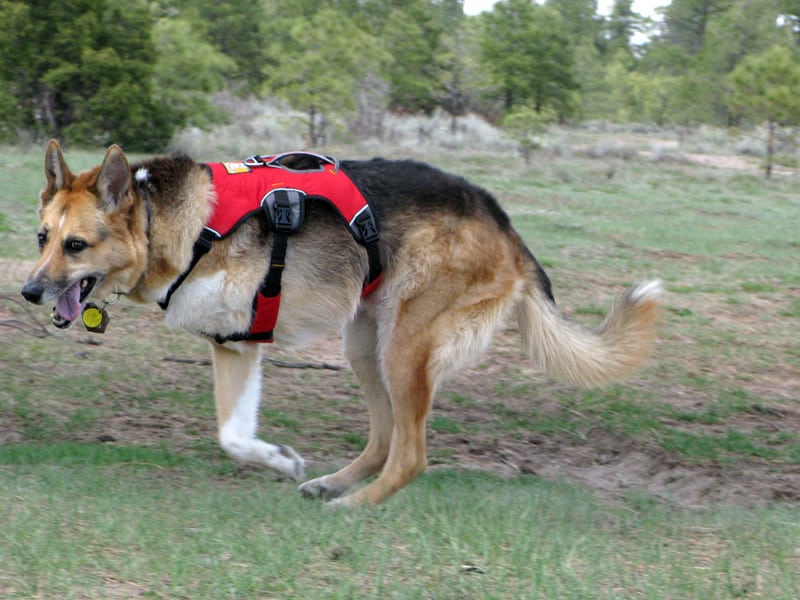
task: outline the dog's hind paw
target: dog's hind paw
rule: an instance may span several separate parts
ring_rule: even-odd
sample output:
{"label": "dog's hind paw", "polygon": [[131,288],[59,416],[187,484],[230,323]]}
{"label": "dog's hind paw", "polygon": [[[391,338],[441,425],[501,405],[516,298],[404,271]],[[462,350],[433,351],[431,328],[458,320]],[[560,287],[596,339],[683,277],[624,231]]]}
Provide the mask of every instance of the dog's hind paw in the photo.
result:
{"label": "dog's hind paw", "polygon": [[336,498],[343,492],[327,483],[328,476],[323,476],[306,482],[299,486],[299,490],[302,495],[307,498],[329,500]]}

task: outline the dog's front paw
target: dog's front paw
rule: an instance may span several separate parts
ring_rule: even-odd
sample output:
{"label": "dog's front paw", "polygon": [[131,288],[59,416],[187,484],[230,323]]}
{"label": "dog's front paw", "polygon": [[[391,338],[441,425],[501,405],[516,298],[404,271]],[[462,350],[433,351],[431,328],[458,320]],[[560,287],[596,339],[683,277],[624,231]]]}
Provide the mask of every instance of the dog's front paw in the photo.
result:
{"label": "dog's front paw", "polygon": [[279,452],[283,460],[279,470],[296,481],[302,481],[305,477],[305,463],[301,456],[290,446],[282,445],[278,445]]}
{"label": "dog's front paw", "polygon": [[300,493],[305,497],[310,498],[328,500],[338,497],[343,491],[336,488],[329,483],[329,476],[325,476],[319,478],[313,479],[306,482],[299,486]]}

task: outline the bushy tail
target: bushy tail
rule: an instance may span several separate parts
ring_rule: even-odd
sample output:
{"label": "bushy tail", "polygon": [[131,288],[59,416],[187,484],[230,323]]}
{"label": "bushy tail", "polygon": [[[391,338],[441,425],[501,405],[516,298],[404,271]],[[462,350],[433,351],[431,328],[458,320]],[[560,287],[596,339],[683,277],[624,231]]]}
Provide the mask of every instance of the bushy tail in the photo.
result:
{"label": "bushy tail", "polygon": [[660,281],[650,281],[633,287],[617,299],[610,312],[600,326],[593,330],[586,329],[565,317],[555,304],[535,282],[531,282],[516,310],[525,350],[544,370],[546,374],[562,382],[583,387],[590,387],[621,379],[641,364],[648,355],[655,333],[658,308],[657,298],[661,291]]}

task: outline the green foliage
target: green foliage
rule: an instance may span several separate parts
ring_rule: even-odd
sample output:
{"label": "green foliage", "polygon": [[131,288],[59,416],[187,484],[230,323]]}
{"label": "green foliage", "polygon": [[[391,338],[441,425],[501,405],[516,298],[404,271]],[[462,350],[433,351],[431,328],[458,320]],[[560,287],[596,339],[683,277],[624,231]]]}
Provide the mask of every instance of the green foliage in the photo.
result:
{"label": "green foliage", "polygon": [[0,78],[7,83],[21,113],[21,124],[48,135],[62,136],[74,141],[104,143],[115,141],[133,149],[151,149],[162,146],[171,133],[170,123],[153,99],[151,81],[156,55],[151,38],[152,21],[147,4],[143,0],[123,3],[119,0],[50,2],[42,0],[24,3],[5,0],[0,5],[4,16],[0,40]]}
{"label": "green foliage", "polygon": [[775,46],[762,54],[751,56],[742,61],[732,73],[730,79],[733,86],[734,94],[731,99],[731,105],[756,120],[764,120],[784,125],[800,124],[800,62],[787,47]]}
{"label": "green foliage", "polygon": [[729,125],[736,122],[737,115],[731,113],[728,76],[745,57],[760,53],[777,44],[785,44],[792,41],[778,17],[788,9],[778,0],[675,0],[665,10],[665,18],[662,32],[647,45],[645,54],[637,69],[649,74],[672,78],[669,102],[671,118],[676,122],[686,124],[711,123],[721,125]]}
{"label": "green foliage", "polygon": [[800,62],[787,47],[775,46],[762,54],[748,57],[740,63],[729,77],[734,89],[731,105],[752,119],[765,120],[768,124],[768,136],[766,144],[766,156],[765,173],[768,178],[771,174],[776,133],[776,128],[781,125],[795,125],[800,123]]}
{"label": "green foliage", "polygon": [[525,160],[526,164],[530,163],[531,151],[540,148],[542,144],[542,137],[548,126],[558,121],[558,115],[554,110],[547,108],[537,111],[531,107],[523,106],[514,109],[503,118],[503,126],[519,144],[520,152]]}
{"label": "green foliage", "polygon": [[673,117],[674,100],[679,84],[678,77],[660,73],[645,73],[638,71],[628,71],[621,62],[613,62],[604,69],[606,80],[609,84],[608,97],[610,104],[607,109],[609,117],[618,122],[652,122],[661,125],[668,125]]}
{"label": "green foliage", "polygon": [[216,91],[280,96],[303,113],[310,143],[317,144],[327,137],[333,118],[361,135],[381,135],[384,112],[429,113],[440,108],[452,116],[451,129],[456,132],[458,116],[473,110],[495,122],[522,107],[554,110],[561,122],[574,119],[690,125],[736,126],[754,116],[731,101],[731,73],[746,59],[781,45],[796,54],[800,43],[800,9],[794,0],[675,0],[662,9],[663,21],[656,24],[634,11],[632,0],[615,0],[607,17],[598,13],[598,0],[499,0],[490,12],[466,18],[461,0],[301,0],[294,2],[231,0],[130,0],[0,0],[0,140],[60,136],[74,142],[105,144],[118,141],[131,150],[161,150],[176,129],[190,125],[205,127],[226,117],[210,101]]}
{"label": "green foliage", "polygon": [[206,97],[224,85],[225,75],[236,72],[235,64],[201,36],[194,23],[171,14],[156,20],[146,0],[84,0],[19,2],[11,0],[0,0],[0,79],[5,83],[0,94],[0,138],[12,138],[20,128],[27,128],[37,135],[61,137],[70,142],[97,144],[119,143],[131,150],[153,151],[163,149],[175,128],[188,124],[202,125],[214,121],[216,116]]}
{"label": "green foliage", "polygon": [[503,0],[496,4],[492,12],[484,15],[481,50],[483,65],[497,89],[507,112],[518,106],[529,104],[538,112],[547,107],[554,109],[562,118],[567,116],[573,111],[572,93],[578,86],[573,73],[574,57],[561,15],[553,8],[537,5],[527,0]]}
{"label": "green foliage", "polygon": [[270,55],[292,57],[269,66],[266,72],[268,90],[284,98],[296,108],[304,111],[307,115],[308,138],[311,145],[316,145],[324,137],[327,124],[326,115],[337,114],[346,114],[355,108],[355,92],[357,84],[372,70],[379,70],[383,54],[373,38],[356,27],[352,20],[332,9],[324,9],[309,17],[296,17],[287,22],[287,37],[279,46],[277,42],[270,47]]}
{"label": "green foliage", "polygon": [[432,10],[432,3],[425,0],[414,0],[402,8],[395,8],[389,15],[380,34],[381,41],[389,55],[396,58],[387,65],[386,73],[390,87],[391,109],[413,112],[431,112],[436,105],[436,96],[437,88],[435,55],[439,45],[442,29],[435,20]]}
{"label": "green foliage", "polygon": [[669,44],[676,46],[689,55],[694,55],[700,52],[704,46],[706,32],[712,18],[728,9],[734,0],[674,0],[665,8],[665,38]]}
{"label": "green foliage", "polygon": [[208,100],[209,94],[223,88],[226,76],[236,72],[237,66],[232,58],[222,53],[204,39],[189,21],[179,18],[162,18],[156,22],[153,33],[159,57],[154,70],[155,98],[168,112],[173,123],[180,126],[190,123],[201,126],[220,121],[220,116]]}

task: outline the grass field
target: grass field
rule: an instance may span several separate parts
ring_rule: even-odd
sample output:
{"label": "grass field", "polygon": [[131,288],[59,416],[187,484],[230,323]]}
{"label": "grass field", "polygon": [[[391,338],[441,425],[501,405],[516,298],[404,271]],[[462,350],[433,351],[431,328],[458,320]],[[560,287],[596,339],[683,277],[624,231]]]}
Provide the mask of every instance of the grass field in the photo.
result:
{"label": "grass field", "polygon": [[[800,343],[800,195],[797,174],[763,180],[757,168],[739,170],[638,156],[629,149],[648,140],[626,140],[626,152],[586,152],[604,140],[574,139],[578,151],[536,156],[528,168],[512,155],[440,154],[427,158],[488,188],[497,196],[552,279],[559,304],[577,320],[596,325],[615,295],[635,280],[660,277],[667,288],[657,350],[648,368],[625,384],[581,392],[546,380],[519,353],[519,337],[513,326],[501,333],[484,360],[451,378],[438,397],[429,424],[430,470],[382,507],[345,512],[299,498],[294,485],[263,471],[235,466],[216,447],[213,403],[206,343],[166,329],[157,308],[121,303],[112,307],[108,333],[92,337],[77,328],[61,333],[48,324],[47,309],[20,304],[19,290],[34,259],[37,197],[43,182],[41,149],[0,148],[0,532],[0,598],[749,598],[792,599],[800,598]],[[366,439],[366,421],[354,378],[347,370],[289,369],[266,365],[261,434],[272,441],[290,444],[308,459],[310,475],[321,474],[355,456]],[[336,340],[322,340],[303,355],[272,354],[279,359],[342,365]],[[74,170],[97,163],[103,152],[65,149]]]}

